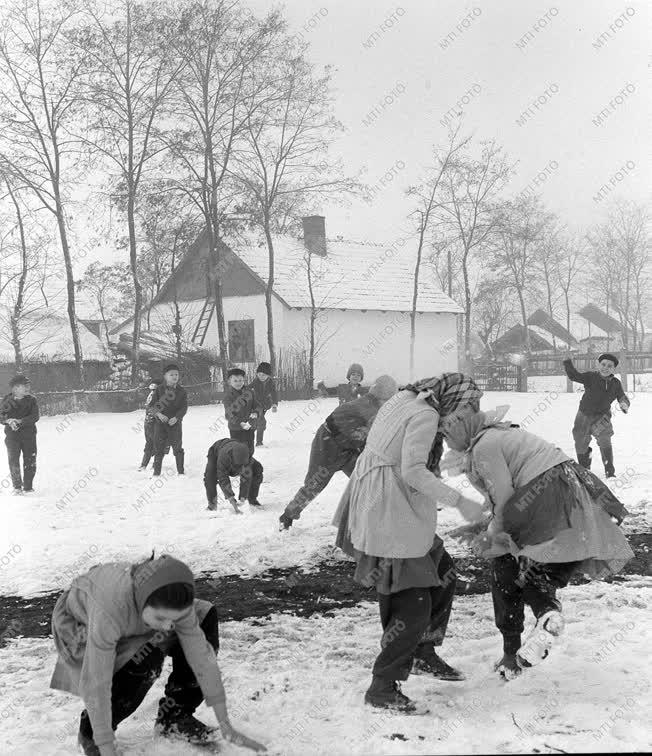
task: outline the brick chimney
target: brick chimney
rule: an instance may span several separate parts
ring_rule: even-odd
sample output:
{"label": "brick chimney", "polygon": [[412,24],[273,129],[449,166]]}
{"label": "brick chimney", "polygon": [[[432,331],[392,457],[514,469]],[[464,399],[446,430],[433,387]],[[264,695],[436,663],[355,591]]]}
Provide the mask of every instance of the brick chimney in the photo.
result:
{"label": "brick chimney", "polygon": [[303,230],[304,246],[313,254],[325,257],[327,252],[326,245],[325,220],[325,216],[310,216],[302,218]]}

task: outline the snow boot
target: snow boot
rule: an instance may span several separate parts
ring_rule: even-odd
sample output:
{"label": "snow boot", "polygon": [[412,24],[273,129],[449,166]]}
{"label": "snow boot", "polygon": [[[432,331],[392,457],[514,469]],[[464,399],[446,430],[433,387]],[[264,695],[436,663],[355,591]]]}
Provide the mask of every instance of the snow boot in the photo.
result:
{"label": "snow boot", "polygon": [[250,507],[251,506],[255,508],[262,508],[262,504],[257,500],[259,499],[255,499],[253,500],[249,500]]}
{"label": "snow boot", "polygon": [[417,713],[417,705],[401,692],[400,685],[397,681],[389,680],[374,676],[371,685],[365,694],[365,703],[377,708],[388,709],[399,713],[410,714]]}
{"label": "snow boot", "polygon": [[289,530],[293,522],[292,518],[283,513],[279,518],[279,529],[281,532],[285,530],[285,531]]}
{"label": "snow boot", "polygon": [[523,668],[529,668],[537,665],[547,658],[553,645],[564,629],[564,620],[560,611],[554,609],[547,612],[539,617],[534,628],[529,636],[516,654],[517,663]]}
{"label": "snow boot", "polygon": [[577,455],[578,459],[578,463],[584,467],[590,470],[591,466],[592,448],[591,450],[590,446],[586,453]]}
{"label": "snow boot", "polygon": [[161,736],[172,739],[185,741],[194,745],[204,745],[213,742],[215,739],[216,728],[208,726],[189,713],[176,713],[172,714],[162,713],[159,709],[159,713],[156,720],[155,731]]}
{"label": "snow boot", "polygon": [[461,681],[466,679],[465,675],[445,662],[436,652],[433,643],[423,643],[418,646],[413,660],[412,673],[417,674],[429,674],[438,679],[449,681]]}
{"label": "snow boot", "polygon": [[78,745],[86,756],[100,756],[100,752],[99,748],[95,743],[92,737],[92,731],[90,727],[88,715],[85,709],[81,715],[78,736]]}
{"label": "snow boot", "polygon": [[518,662],[515,654],[509,654],[505,653],[501,659],[494,664],[494,671],[498,672],[502,679],[508,682],[516,678],[522,674],[522,668]]}
{"label": "snow boot", "polygon": [[184,467],[184,461],[185,453],[183,448],[174,454],[176,463],[177,471],[178,474],[181,475],[185,474]]}
{"label": "snow boot", "polygon": [[600,449],[605,472],[605,476],[608,478],[612,478],[616,477],[615,472],[613,458],[613,448],[609,446]]}
{"label": "snow boot", "polygon": [[24,493],[22,488],[15,488],[12,490],[12,494],[15,496],[23,495],[23,493]]}
{"label": "snow boot", "polygon": [[155,455],[153,465],[153,476],[160,476],[162,467],[163,455]]}

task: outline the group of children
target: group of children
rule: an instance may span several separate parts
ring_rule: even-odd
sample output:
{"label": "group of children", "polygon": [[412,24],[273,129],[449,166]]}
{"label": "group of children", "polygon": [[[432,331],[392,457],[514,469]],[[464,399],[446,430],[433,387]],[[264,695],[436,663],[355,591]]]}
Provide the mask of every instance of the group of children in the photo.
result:
{"label": "group of children", "polygon": [[[625,412],[630,404],[613,372],[619,361],[609,353],[599,357],[599,372],[578,373],[569,360],[565,364],[568,376],[586,386],[573,431],[580,466],[576,466],[550,444],[478,411],[475,405],[446,419],[446,396],[442,393],[435,404],[448,447],[465,455],[469,478],[493,503],[494,526],[473,542],[475,551],[493,559],[492,580],[497,622],[504,638],[503,674],[514,675],[548,653],[540,642],[521,644],[524,602],[532,606],[544,644],[560,630],[559,606],[554,593],[594,553],[587,549],[609,531],[611,544],[596,556],[614,561],[614,542],[620,547],[621,563],[632,555],[591,508],[599,493],[603,510],[619,522],[625,511],[606,487],[597,493],[595,476],[583,477],[581,470],[590,467],[590,435],[598,440],[608,477],[614,475],[609,405],[616,398]],[[114,733],[119,723],[136,710],[159,675],[166,655],[172,657],[172,670],[157,711],[156,726],[160,734],[204,744],[213,738],[213,729],[193,717],[202,699],[213,709],[224,738],[257,751],[265,748],[230,725],[220,673],[215,661],[219,640],[216,608],[196,598],[194,578],[188,566],[166,555],[137,564],[100,564],[76,579],[59,598],[52,617],[52,630],[59,657],[51,687],[78,694],[85,703],[77,738],[86,756],[117,756]],[[363,368],[354,364],[348,372],[349,384],[340,401],[314,435],[306,479],[280,517],[280,528],[287,529],[338,470],[358,481],[363,473],[355,463],[365,451],[367,435],[374,430],[373,453],[377,456],[382,442],[391,443],[394,407],[383,413],[383,423],[373,426],[379,412],[409,389],[420,403],[422,395],[434,402],[434,388],[410,386],[399,392],[395,380],[387,375],[377,378],[366,393],[361,388]],[[210,445],[204,480],[209,509],[215,509],[218,485],[237,513],[245,500],[256,507],[264,468],[254,457],[255,446],[262,445],[266,410],[276,411],[278,399],[268,363],[259,364],[255,381],[246,387],[244,370],[231,369],[224,403],[230,436]],[[161,383],[151,385],[147,404],[146,445],[142,468],[154,457],[154,475],[160,474],[162,459],[168,448],[173,449],[179,474],[184,472],[182,422],[187,410],[187,394],[179,382],[178,366],[168,364]],[[11,393],[0,403],[0,422],[4,424],[11,476],[15,491],[31,492],[36,464],[36,425],[39,409],[25,378],[18,376],[11,381]],[[442,641],[452,599],[452,566],[437,580],[448,594],[436,638],[418,630],[394,634],[395,599],[383,596],[383,653],[389,660],[384,671],[391,677],[400,664],[392,656],[396,644],[405,659],[412,658],[408,645],[419,642],[429,653],[419,668],[445,680],[463,679],[460,674],[437,657],[433,647]],[[378,682],[375,668],[369,703],[410,713],[410,701],[398,691],[394,678]],[[569,521],[573,531],[593,529],[589,540],[580,544],[561,540],[551,527]],[[235,498],[230,479],[240,475],[239,500]],[[424,437],[424,455],[438,440]],[[449,394],[461,397],[460,386],[447,387]],[[418,490],[406,487],[406,496],[418,495]],[[557,566],[552,569],[537,569],[546,562]],[[352,523],[347,513],[340,530]],[[373,502],[362,501],[365,512]],[[543,536],[547,551],[538,546]],[[432,608],[427,621],[433,625]]]}

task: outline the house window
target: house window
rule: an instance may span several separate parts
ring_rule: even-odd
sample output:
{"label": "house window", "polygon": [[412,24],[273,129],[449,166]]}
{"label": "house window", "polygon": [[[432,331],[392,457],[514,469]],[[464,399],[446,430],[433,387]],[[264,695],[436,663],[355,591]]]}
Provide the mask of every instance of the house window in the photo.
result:
{"label": "house window", "polygon": [[254,320],[228,321],[229,357],[232,363],[247,363],[255,361]]}

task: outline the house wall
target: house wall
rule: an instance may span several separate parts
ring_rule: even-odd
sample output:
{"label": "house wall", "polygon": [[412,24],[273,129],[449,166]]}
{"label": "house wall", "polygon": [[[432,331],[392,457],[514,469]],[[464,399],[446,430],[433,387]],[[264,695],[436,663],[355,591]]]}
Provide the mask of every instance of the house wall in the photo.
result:
{"label": "house wall", "polygon": [[[414,375],[409,375],[410,315],[393,312],[328,310],[321,313],[316,326],[316,343],[315,378],[333,386],[344,381],[347,367],[353,362],[361,363],[365,371],[365,383],[384,373],[390,374],[400,382],[458,369],[456,315],[449,313],[425,313],[417,316],[416,329]],[[308,349],[309,310],[286,310],[282,340],[285,348]]]}

